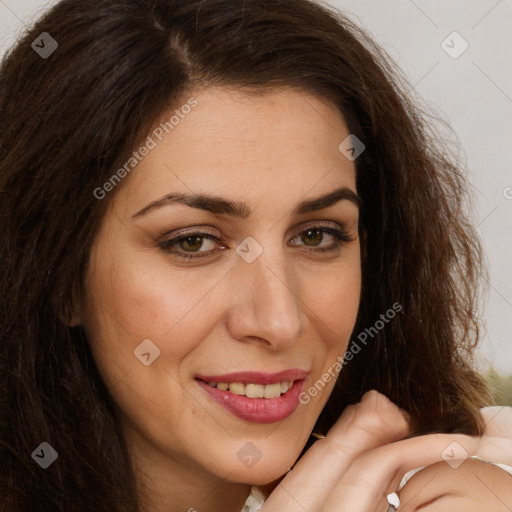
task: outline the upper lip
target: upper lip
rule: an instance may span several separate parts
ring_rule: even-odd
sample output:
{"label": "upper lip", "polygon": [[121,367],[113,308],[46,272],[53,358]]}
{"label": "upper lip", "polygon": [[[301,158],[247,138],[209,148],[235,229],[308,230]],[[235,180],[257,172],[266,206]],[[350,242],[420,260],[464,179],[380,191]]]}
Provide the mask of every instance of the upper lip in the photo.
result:
{"label": "upper lip", "polygon": [[248,371],[236,372],[228,374],[216,375],[197,375],[196,378],[207,382],[224,383],[242,383],[246,384],[250,383],[259,384],[267,384],[286,381],[293,381],[303,379],[305,379],[308,373],[307,371],[299,369],[291,369],[273,373]]}

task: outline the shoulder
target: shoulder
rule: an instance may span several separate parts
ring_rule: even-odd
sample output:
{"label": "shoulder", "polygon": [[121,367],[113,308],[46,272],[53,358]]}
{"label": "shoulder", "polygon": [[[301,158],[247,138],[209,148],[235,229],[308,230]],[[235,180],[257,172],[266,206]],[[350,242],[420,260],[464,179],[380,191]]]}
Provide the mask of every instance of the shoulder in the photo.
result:
{"label": "shoulder", "polygon": [[471,459],[467,459],[460,466],[453,468],[444,461],[433,464],[420,471],[413,476],[399,493],[400,501],[400,512],[414,512],[421,509],[427,512],[453,512],[457,511],[472,512],[480,512],[484,510],[491,510],[495,512],[510,512],[512,501],[512,475],[492,464]]}

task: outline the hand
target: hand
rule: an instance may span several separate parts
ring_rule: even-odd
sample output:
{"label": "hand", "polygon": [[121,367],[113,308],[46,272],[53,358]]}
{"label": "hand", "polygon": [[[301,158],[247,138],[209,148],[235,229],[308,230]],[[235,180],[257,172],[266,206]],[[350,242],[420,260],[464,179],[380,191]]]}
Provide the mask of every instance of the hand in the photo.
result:
{"label": "hand", "polygon": [[[456,461],[455,465],[450,466],[444,462],[435,463],[414,475],[399,494],[401,502],[400,512],[414,512],[418,510],[433,512],[479,512],[486,510],[510,512],[512,503],[512,476],[495,465],[469,459]],[[487,407],[481,411],[485,422],[485,430],[478,447],[477,455],[484,459],[512,466],[512,407]]]}
{"label": "hand", "polygon": [[[451,443],[456,442],[470,455],[477,454],[482,458],[511,464],[512,452],[512,439],[501,435],[511,419],[505,420],[506,426],[494,421],[492,430],[489,422],[485,434],[481,438],[457,434],[435,434],[406,439],[401,439],[411,433],[408,416],[381,394],[371,391],[364,396],[361,403],[347,408],[325,438],[317,441],[299,461],[294,468],[278,485],[261,508],[261,512],[339,512],[343,511],[358,512],[386,512],[388,507],[386,495],[395,491],[403,475],[410,469],[443,461],[443,452]],[[442,462],[441,471],[453,471],[449,465]],[[464,481],[459,493],[464,498]],[[431,495],[435,495],[436,489],[431,487]],[[494,411],[487,411],[487,420]]]}
{"label": "hand", "polygon": [[[343,488],[343,478],[357,459],[379,447],[385,446],[406,436],[411,433],[408,415],[385,397],[376,391],[370,391],[364,395],[360,403],[347,407],[325,438],[317,441],[297,463],[293,470],[283,479],[267,499],[260,512],[304,512],[322,512],[348,510],[378,510],[376,509],[350,508],[353,498],[338,496]],[[381,510],[387,510],[386,495],[372,496],[371,503],[380,502]],[[332,497],[336,498],[333,504]]]}

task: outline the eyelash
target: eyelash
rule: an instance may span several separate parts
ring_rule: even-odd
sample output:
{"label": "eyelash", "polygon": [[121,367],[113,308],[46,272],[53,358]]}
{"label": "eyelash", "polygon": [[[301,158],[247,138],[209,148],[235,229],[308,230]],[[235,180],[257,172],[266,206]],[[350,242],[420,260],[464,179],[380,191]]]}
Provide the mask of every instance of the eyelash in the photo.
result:
{"label": "eyelash", "polygon": [[[192,231],[188,232],[180,232],[174,237],[159,243],[158,246],[164,251],[179,259],[188,261],[195,259],[207,257],[213,255],[213,250],[187,253],[173,250],[171,248],[187,238],[194,237],[212,240],[220,244],[221,242],[213,233],[206,231]],[[319,224],[307,226],[293,237],[293,239],[305,233],[310,230],[317,230],[334,237],[335,241],[330,246],[321,246],[318,248],[305,248],[307,252],[319,253],[334,252],[339,249],[342,244],[354,240],[347,232],[342,229],[332,227]]]}

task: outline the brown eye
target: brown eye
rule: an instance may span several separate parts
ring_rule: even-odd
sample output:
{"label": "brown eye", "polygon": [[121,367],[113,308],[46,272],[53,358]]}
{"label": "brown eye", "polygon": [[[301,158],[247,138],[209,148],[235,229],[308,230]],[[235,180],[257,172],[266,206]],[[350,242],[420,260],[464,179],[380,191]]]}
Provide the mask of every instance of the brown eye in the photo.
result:
{"label": "brown eye", "polygon": [[344,243],[352,242],[352,237],[347,234],[343,229],[320,225],[313,225],[315,226],[310,226],[298,233],[295,237],[291,239],[291,245],[318,253],[331,251],[333,253],[338,251]]}
{"label": "brown eye", "polygon": [[322,243],[324,233],[321,229],[317,229],[308,229],[300,236],[305,245],[312,246],[316,246]]}
{"label": "brown eye", "polygon": [[161,249],[177,258],[188,259],[208,256],[213,254],[216,249],[223,250],[224,248],[218,239],[213,234],[200,232],[192,232],[194,233],[184,234],[162,242],[158,245]]}
{"label": "brown eye", "polygon": [[195,252],[199,251],[202,247],[204,242],[204,238],[200,236],[190,236],[182,239],[179,243],[181,249],[187,252]]}

